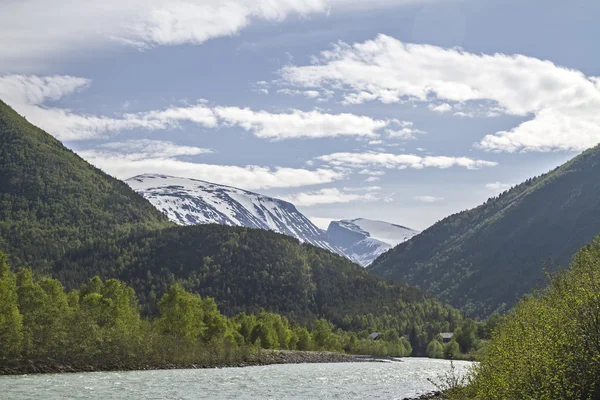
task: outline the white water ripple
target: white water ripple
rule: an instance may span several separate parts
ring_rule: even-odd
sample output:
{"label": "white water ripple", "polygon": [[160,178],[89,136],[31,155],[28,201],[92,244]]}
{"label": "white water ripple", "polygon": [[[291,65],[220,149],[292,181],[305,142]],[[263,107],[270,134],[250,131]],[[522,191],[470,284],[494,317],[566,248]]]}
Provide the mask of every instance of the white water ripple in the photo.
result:
{"label": "white water ripple", "polygon": [[[254,367],[192,370],[170,370],[34,375],[0,377],[0,397],[14,400],[39,398],[48,400],[61,399],[95,399],[99,400],[118,399],[237,399],[400,399],[429,392],[436,389],[427,379],[437,380],[450,370],[449,361],[413,358],[393,363],[357,363],[278,365]],[[465,373],[473,363],[455,362],[458,373]]]}

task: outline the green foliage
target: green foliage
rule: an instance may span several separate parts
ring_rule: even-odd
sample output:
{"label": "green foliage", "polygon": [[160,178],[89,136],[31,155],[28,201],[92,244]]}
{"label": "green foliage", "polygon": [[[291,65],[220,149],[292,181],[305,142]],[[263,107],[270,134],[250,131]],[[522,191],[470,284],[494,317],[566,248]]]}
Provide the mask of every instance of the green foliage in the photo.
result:
{"label": "green foliage", "polygon": [[297,338],[296,347],[297,350],[306,351],[311,349],[311,347],[312,339],[310,334],[306,328],[302,327],[295,329],[295,334]]}
{"label": "green foliage", "polygon": [[[295,239],[268,231],[212,225],[179,227],[137,234],[118,242],[97,242],[91,246],[71,252],[55,266],[55,275],[73,289],[97,274],[104,278],[116,277],[135,288],[146,315],[155,315],[157,307],[155,301],[176,282],[187,291],[214,298],[223,314],[232,316],[242,312],[252,314],[262,309],[285,316],[306,326],[321,317],[346,331],[382,332],[391,329],[402,335],[408,333],[414,328],[419,333],[411,342],[416,354],[423,355],[427,344],[434,335],[442,331],[452,331],[463,321],[460,313],[416,289],[401,283],[386,281],[371,274],[344,258],[315,247],[301,244]],[[281,347],[289,338],[277,338],[278,344],[264,336],[260,341]],[[319,338],[319,346],[325,341]]]}
{"label": "green foliage", "polygon": [[175,341],[180,342],[194,343],[201,338],[206,328],[203,322],[204,313],[203,312],[202,301],[199,295],[194,295],[186,292],[176,284],[171,287],[158,304],[159,312],[158,324],[162,332],[172,337]]}
{"label": "green foliage", "polygon": [[459,356],[460,352],[460,347],[456,340],[452,339],[450,342],[446,343],[443,350],[444,358],[449,359],[455,359]]}
{"label": "green foliage", "polygon": [[19,311],[16,281],[14,274],[10,271],[4,254],[0,252],[0,359],[12,357],[20,352],[22,337],[22,316]]}
{"label": "green foliage", "polygon": [[459,345],[461,353],[467,353],[472,350],[476,350],[480,348],[479,338],[477,337],[478,331],[478,327],[475,321],[471,319],[466,319],[461,326],[455,333],[454,338]]}
{"label": "green foliage", "polygon": [[442,343],[435,339],[434,339],[428,344],[427,349],[427,356],[431,358],[443,358],[444,356],[444,347]]}
{"label": "green foliage", "polygon": [[545,265],[554,262],[558,268],[566,267],[574,253],[597,234],[600,228],[600,145],[585,152],[559,168],[537,178],[525,182],[473,209],[447,217],[411,240],[399,245],[376,260],[369,270],[381,276],[400,280],[418,286],[474,316],[488,316],[495,311],[513,307],[517,300],[534,288],[545,283]]}
{"label": "green foliage", "polygon": [[87,163],[51,136],[30,124],[0,100],[0,251],[6,251],[11,257],[11,264],[20,267],[30,265],[37,269],[46,269],[57,259],[70,249],[89,244],[97,238],[105,238],[128,234],[133,231],[165,227],[171,225],[164,216],[125,184],[105,174]]}
{"label": "green foliage", "polygon": [[18,308],[23,318],[22,333],[23,331],[22,354],[29,356],[39,356],[44,357],[50,354],[58,355],[63,348],[69,327],[67,323],[71,313],[64,290],[60,282],[50,279],[44,279],[35,283],[30,269],[22,269],[17,275]]}
{"label": "green foliage", "polygon": [[207,365],[244,358],[250,350],[259,349],[344,351],[371,354],[405,356],[410,355],[409,345],[394,332],[387,332],[384,340],[374,342],[368,339],[357,340],[356,334],[339,330],[322,318],[313,323],[311,334],[306,327],[291,324],[287,318],[261,309],[256,315],[241,313],[229,319],[220,313],[214,299],[187,292],[176,284],[172,285],[158,303],[159,314],[148,320],[140,316],[138,300],[132,289],[118,280],[110,279],[104,282],[96,276],[78,290],[65,294],[62,283],[51,279],[34,279],[31,269],[22,269],[16,278],[6,265],[4,255],[0,253],[0,316],[2,323],[0,327],[0,366],[3,361],[26,360],[52,360],[59,362],[93,365],[97,368],[114,365],[161,365],[167,363],[203,363]]}
{"label": "green foliage", "polygon": [[600,399],[600,302],[600,237],[577,253],[569,270],[556,276],[548,289],[536,295],[528,297],[517,305],[516,309],[499,324],[486,348],[484,357],[476,370],[473,382],[469,387],[471,398],[501,399]]}

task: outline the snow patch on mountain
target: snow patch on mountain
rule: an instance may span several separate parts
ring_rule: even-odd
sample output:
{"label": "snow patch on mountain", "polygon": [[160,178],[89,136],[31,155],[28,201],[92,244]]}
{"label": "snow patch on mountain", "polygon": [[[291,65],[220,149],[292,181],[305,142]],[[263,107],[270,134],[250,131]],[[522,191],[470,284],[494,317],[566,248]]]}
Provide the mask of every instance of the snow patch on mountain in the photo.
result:
{"label": "snow patch on mountain", "polygon": [[325,232],[314,225],[311,221],[298,211],[294,205],[288,202],[237,188],[193,179],[175,177],[158,174],[144,174],[129,179],[125,181],[129,186],[148,200],[158,209],[168,216],[170,220],[180,225],[192,225],[213,223],[234,226],[242,226],[252,228],[270,230],[297,238],[302,242],[309,243],[337,253],[342,254],[341,250],[327,242]]}
{"label": "snow patch on mountain", "polygon": [[403,226],[380,221],[359,218],[351,220],[332,221],[329,226],[327,232],[327,239],[332,245],[341,248],[347,256],[364,267],[368,266],[379,256],[398,244],[408,240],[420,232]]}

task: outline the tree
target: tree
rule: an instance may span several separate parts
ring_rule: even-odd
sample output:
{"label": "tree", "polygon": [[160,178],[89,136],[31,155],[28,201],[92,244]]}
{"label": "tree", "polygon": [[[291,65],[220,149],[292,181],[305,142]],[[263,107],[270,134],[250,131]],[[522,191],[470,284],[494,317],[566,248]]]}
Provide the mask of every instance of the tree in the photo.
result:
{"label": "tree", "polygon": [[63,357],[66,349],[65,343],[72,315],[62,284],[54,279],[44,279],[39,282],[34,282],[31,270],[25,267],[17,275],[17,289],[19,310],[23,317],[23,355],[28,356],[44,357],[48,356]]}
{"label": "tree", "polygon": [[453,339],[445,345],[443,353],[445,358],[449,359],[453,359],[457,357],[460,353],[460,347],[458,343]]}
{"label": "tree", "polygon": [[430,358],[443,358],[444,356],[444,348],[443,344],[438,341],[434,339],[428,344],[427,349],[427,356]]}
{"label": "tree", "polygon": [[303,327],[299,328],[297,328],[295,332],[298,338],[298,341],[296,347],[299,350],[303,351],[307,351],[311,349],[311,336],[307,329]]}
{"label": "tree", "polygon": [[477,337],[477,333],[478,327],[474,320],[469,318],[465,320],[454,336],[460,347],[461,352],[467,353],[473,349],[477,349],[479,345],[479,341]]}
{"label": "tree", "polygon": [[330,324],[326,320],[321,318],[316,321],[313,326],[312,333],[312,339],[314,343],[317,348],[321,349],[325,347],[330,334],[332,333],[332,329]]}
{"label": "tree", "polygon": [[251,339],[252,343],[259,342],[261,347],[267,349],[272,349],[277,348],[278,344],[278,340],[277,335],[271,324],[269,324],[265,321],[260,321],[253,329],[251,335]]}
{"label": "tree", "polygon": [[22,332],[22,317],[18,309],[18,300],[15,276],[11,271],[7,263],[7,258],[5,254],[0,251],[0,359],[5,358],[13,358],[18,356],[20,352],[21,342],[23,337]]}
{"label": "tree", "polygon": [[159,313],[158,324],[162,332],[171,336],[175,341],[179,341],[191,344],[198,341],[206,330],[206,326],[203,321],[204,314],[202,301],[199,295],[190,294],[183,289],[179,285],[175,284],[170,287],[168,292],[162,297],[158,304]]}

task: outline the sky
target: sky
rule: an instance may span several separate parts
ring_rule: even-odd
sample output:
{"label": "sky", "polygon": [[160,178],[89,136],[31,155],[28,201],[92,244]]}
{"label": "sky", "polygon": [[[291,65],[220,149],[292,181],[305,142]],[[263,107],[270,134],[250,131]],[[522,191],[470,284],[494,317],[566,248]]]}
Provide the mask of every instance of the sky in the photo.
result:
{"label": "sky", "polygon": [[91,163],[121,180],[144,173],[159,173],[229,185],[288,200],[322,228],[333,219],[371,218],[422,230],[449,215],[473,207],[528,178],[544,173],[600,142],[600,59],[598,49],[600,2],[593,0],[277,0],[116,0],[73,2],[68,0],[3,0],[0,4],[0,98]]}

